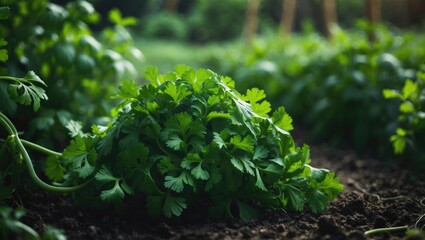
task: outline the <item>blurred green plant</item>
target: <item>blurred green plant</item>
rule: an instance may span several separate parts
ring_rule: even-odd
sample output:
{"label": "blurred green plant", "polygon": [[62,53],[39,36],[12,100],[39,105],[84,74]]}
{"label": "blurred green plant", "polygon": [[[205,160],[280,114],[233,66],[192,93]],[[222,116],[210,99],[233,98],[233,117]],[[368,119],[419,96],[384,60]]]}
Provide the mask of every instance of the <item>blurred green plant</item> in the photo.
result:
{"label": "blurred green plant", "polygon": [[247,2],[243,0],[221,1],[219,5],[215,1],[205,0],[200,0],[195,2],[195,5],[192,9],[188,21],[190,28],[189,36],[190,40],[198,42],[215,41],[219,41],[232,39],[241,35],[245,18],[245,14]]}
{"label": "blurred green plant", "polygon": [[154,14],[147,17],[144,24],[142,26],[142,32],[146,37],[153,38],[157,38],[179,40],[186,40],[188,35],[188,26],[183,17],[176,13],[166,12],[160,12]]}
{"label": "blurred green plant", "polygon": [[401,102],[399,106],[398,126],[396,131],[390,138],[395,154],[403,155],[403,154],[407,156],[409,160],[416,162],[416,166],[425,165],[425,151],[423,148],[425,141],[424,134],[425,136],[425,73],[421,72],[417,72],[417,81],[407,80],[401,90],[389,89],[383,89],[383,96],[387,99],[397,99]]}
{"label": "blurred green plant", "polygon": [[[100,17],[91,4],[85,1],[71,1],[64,7],[57,5],[46,0],[39,0],[31,1],[17,0],[10,3],[11,18],[0,21],[0,29],[4,37],[8,42],[9,60],[2,71],[15,76],[22,75],[30,69],[38,73],[48,86],[46,92],[50,99],[43,107],[36,116],[26,109],[22,109],[7,97],[2,96],[1,108],[8,114],[13,116],[13,121],[24,129],[27,136],[37,137],[46,141],[55,141],[64,142],[67,137],[61,130],[73,119],[89,123],[103,120],[101,116],[108,115],[112,105],[106,101],[118,79],[129,77],[136,78],[138,73],[129,59],[133,58],[140,59],[144,56],[132,46],[132,37],[125,27],[136,23],[134,18],[123,18],[117,9],[110,12],[109,19],[114,23],[113,27],[105,29],[101,34],[102,38],[101,42],[95,38],[88,24],[95,24]],[[41,129],[44,133],[36,132]],[[3,84],[0,89],[5,89]]]}
{"label": "blurred green plant", "polygon": [[51,226],[47,226],[41,236],[39,233],[32,228],[21,221],[21,219],[25,214],[25,210],[21,208],[13,209],[0,205],[0,236],[3,239],[17,239],[40,240],[66,240],[66,237],[61,230],[58,229]]}
{"label": "blurred green plant", "polygon": [[307,127],[316,139],[326,139],[336,146],[348,145],[360,151],[367,151],[384,156],[392,152],[391,145],[387,140],[396,127],[397,104],[386,101],[382,96],[382,90],[386,88],[400,88],[406,78],[414,79],[416,71],[425,60],[425,36],[418,33],[394,33],[384,26],[375,26],[378,40],[374,43],[369,43],[366,33],[370,26],[366,22],[360,21],[357,30],[349,32],[334,28],[334,40],[328,41],[316,33],[306,33],[282,40],[281,35],[257,39],[250,47],[242,46],[236,47],[227,54],[218,55],[212,60],[222,72],[235,78],[241,91],[257,86],[265,89],[273,104],[283,104],[297,122]]}

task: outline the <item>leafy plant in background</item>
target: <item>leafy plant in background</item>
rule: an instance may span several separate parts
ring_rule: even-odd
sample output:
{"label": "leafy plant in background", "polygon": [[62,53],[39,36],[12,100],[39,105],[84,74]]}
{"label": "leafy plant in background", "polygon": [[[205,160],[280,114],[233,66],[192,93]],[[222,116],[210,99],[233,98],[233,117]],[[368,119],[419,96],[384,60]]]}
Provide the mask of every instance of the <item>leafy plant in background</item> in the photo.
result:
{"label": "leafy plant in background", "polygon": [[145,22],[142,26],[142,31],[145,36],[153,38],[169,39],[182,40],[186,40],[188,35],[188,27],[185,21],[183,16],[178,15],[177,13],[165,12],[161,12],[153,14],[146,18]]}
{"label": "leafy plant in background", "polygon": [[63,180],[69,183],[74,179],[88,179],[95,173],[95,179],[86,187],[76,193],[77,201],[95,203],[106,202],[120,204],[128,196],[144,196],[147,201],[146,209],[153,216],[180,216],[185,208],[189,208],[191,203],[203,203],[209,211],[211,217],[249,219],[256,215],[259,206],[275,209],[293,209],[301,212],[306,204],[316,213],[323,211],[330,201],[341,192],[342,186],[334,174],[324,169],[310,167],[309,146],[297,147],[288,131],[292,130],[292,120],[282,106],[270,115],[271,107],[265,99],[264,91],[255,88],[242,95],[235,90],[233,80],[204,69],[194,70],[185,66],[178,66],[175,71],[159,76],[157,68],[149,67],[144,77],[151,83],[140,88],[133,82],[124,80],[116,97],[123,100],[117,109],[117,116],[107,128],[95,125],[92,133],[75,132],[76,137],[63,153],[63,160],[59,161],[58,169],[50,169],[52,173],[63,172],[59,177],[46,173],[56,181]]}
{"label": "leafy plant in background", "polygon": [[[256,40],[249,48],[243,46],[232,49],[228,55],[218,55],[216,60],[212,59],[225,74],[233,76],[241,91],[257,86],[265,89],[274,105],[283,104],[296,121],[307,127],[316,139],[327,139],[336,146],[349,145],[359,151],[367,151],[384,157],[392,152],[391,145],[387,140],[396,127],[397,105],[382,98],[382,90],[386,88],[400,88],[406,78],[415,79],[415,72],[425,60],[424,56],[425,36],[420,34],[404,33],[397,34],[390,32],[385,26],[377,26],[378,41],[370,43],[365,36],[365,30],[347,32],[334,28],[334,39],[329,41],[315,33],[295,35],[288,39],[282,39],[280,35]],[[359,29],[366,29],[368,25],[360,21]]]}
{"label": "leafy plant in background", "polygon": [[415,161],[417,166],[425,166],[425,152],[422,147],[425,143],[424,137],[425,131],[425,73],[421,72],[417,72],[417,81],[407,80],[401,90],[387,89],[383,90],[383,94],[386,99],[397,99],[401,102],[399,106],[398,127],[395,133],[390,138],[390,140],[393,145],[394,152],[397,154],[405,154],[411,160]]}
{"label": "leafy plant in background", "polygon": [[233,39],[241,34],[244,20],[245,19],[246,1],[242,0],[224,1],[217,5],[215,2],[207,0],[198,0],[192,10],[188,20],[189,27],[190,25],[189,36],[190,40],[198,42],[213,41],[220,41]]}
{"label": "leafy plant in background", "polygon": [[[137,71],[128,59],[142,57],[141,52],[132,47],[132,39],[125,27],[136,23],[134,18],[123,18],[116,9],[111,12],[109,18],[116,25],[103,31],[103,44],[94,38],[89,25],[98,22],[99,16],[89,2],[83,1],[73,1],[63,7],[45,0],[28,1],[18,0],[10,4],[12,14],[10,18],[0,22],[0,28],[8,42],[9,58],[6,69],[9,74],[19,76],[30,70],[37,72],[49,87],[46,91],[50,99],[36,116],[26,109],[21,109],[10,99],[3,95],[0,105],[5,112],[13,116],[13,122],[23,128],[28,137],[35,135],[41,140],[50,145],[47,141],[55,141],[62,145],[68,140],[63,128],[72,119],[82,121],[89,125],[93,122],[101,121],[103,116],[108,115],[113,104],[103,100],[110,96],[112,88],[111,84],[116,83],[120,77],[137,77]],[[14,115],[18,110],[20,115]],[[33,119],[30,123],[27,119]]]}

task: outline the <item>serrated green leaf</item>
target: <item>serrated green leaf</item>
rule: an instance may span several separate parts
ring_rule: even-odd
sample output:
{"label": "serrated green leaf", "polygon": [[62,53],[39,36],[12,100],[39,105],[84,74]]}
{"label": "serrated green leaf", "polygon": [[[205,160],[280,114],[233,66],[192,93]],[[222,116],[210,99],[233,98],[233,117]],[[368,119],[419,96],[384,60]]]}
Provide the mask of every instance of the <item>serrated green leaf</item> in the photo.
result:
{"label": "serrated green leaf", "polygon": [[103,167],[96,173],[95,178],[98,181],[102,183],[105,183],[114,182],[118,180],[117,178],[113,176],[111,172],[105,166],[101,166]]}
{"label": "serrated green leaf", "polygon": [[115,202],[120,200],[123,199],[124,195],[124,192],[120,186],[119,181],[117,180],[114,185],[111,189],[105,190],[101,192],[100,197],[103,201],[111,202]]}
{"label": "serrated green leaf", "polygon": [[162,211],[164,215],[164,216],[169,218],[173,216],[180,216],[184,209],[187,207],[185,199],[181,197],[177,197],[170,195],[172,194],[167,194],[163,206]]}
{"label": "serrated green leaf", "polygon": [[96,151],[92,147],[94,143],[90,137],[85,137],[77,136],[71,143],[63,152],[64,163],[71,166],[74,171],[77,171],[80,177],[85,178],[94,172],[94,165],[96,161],[97,155]]}
{"label": "serrated green leaf", "polygon": [[214,106],[215,105],[220,103],[220,97],[216,95],[213,95],[209,97],[207,101],[208,107],[210,108]]}
{"label": "serrated green leaf", "polygon": [[304,207],[304,205],[306,201],[305,193],[301,190],[293,186],[289,186],[285,188],[285,193],[287,196],[288,200],[288,205],[292,208],[297,211],[302,211]]}
{"label": "serrated green leaf", "polygon": [[266,146],[260,145],[256,147],[254,152],[253,159],[254,160],[258,160],[263,159],[267,157],[269,153],[269,150],[265,147]]}
{"label": "serrated green leaf", "polygon": [[240,149],[246,151],[250,153],[253,153],[254,151],[254,146],[255,142],[253,138],[249,135],[246,136],[242,139],[240,135],[236,135],[230,139],[230,144],[233,144],[236,149]]}
{"label": "serrated green leaf", "polygon": [[272,120],[275,125],[280,128],[286,131],[288,131],[293,130],[292,121],[293,121],[291,117],[286,112],[285,108],[284,107],[280,107],[273,113],[272,118]]}
{"label": "serrated green leaf", "polygon": [[45,173],[47,177],[53,181],[55,181],[57,182],[62,180],[64,176],[65,171],[65,167],[61,164],[61,162],[59,158],[54,156],[49,156],[46,161]]}
{"label": "serrated green leaf", "polygon": [[177,104],[186,97],[191,94],[191,93],[186,86],[182,85],[177,86],[173,83],[172,82],[168,83],[164,91],[164,93],[168,94],[174,101]]}
{"label": "serrated green leaf", "polygon": [[166,145],[170,148],[176,150],[180,150],[182,148],[183,144],[183,140],[178,136],[174,134],[173,134],[169,136],[168,140],[166,140]]}
{"label": "serrated green leaf", "polygon": [[202,168],[202,163],[199,163],[196,167],[191,170],[191,173],[196,179],[207,180],[210,178],[208,171],[207,171]]}
{"label": "serrated green leaf", "polygon": [[118,94],[113,97],[126,100],[130,102],[135,101],[137,101],[139,94],[140,89],[137,84],[133,81],[123,80],[120,85]]}
{"label": "serrated green leaf", "polygon": [[178,167],[172,163],[169,157],[162,157],[159,162],[158,166],[158,170],[163,174],[164,174],[171,171],[179,169],[178,168]]}
{"label": "serrated green leaf", "polygon": [[20,82],[19,83],[11,84],[8,87],[8,92],[12,99],[24,105],[33,105],[33,109],[35,112],[39,110],[40,104],[40,100],[42,99],[47,100],[48,98],[46,94],[45,93],[44,89],[36,86],[30,82],[26,85]]}
{"label": "serrated green leaf", "polygon": [[258,103],[260,101],[266,98],[266,94],[265,94],[264,90],[261,90],[257,88],[254,88],[247,90],[246,95],[243,95],[242,98],[243,100],[247,101],[252,104]]}
{"label": "serrated green leaf", "polygon": [[64,126],[68,129],[69,133],[68,132],[69,136],[73,138],[77,136],[82,136],[83,134],[82,130],[82,126],[81,122],[76,121],[72,120],[71,120]]}
{"label": "serrated green leaf", "polygon": [[224,148],[222,147],[226,148],[226,143],[222,138],[220,134],[216,132],[214,132],[213,134],[214,138],[213,136],[213,141],[219,148],[220,149]]}
{"label": "serrated green leaf", "polygon": [[144,77],[146,80],[150,81],[153,86],[156,87],[157,87],[163,83],[158,77],[159,73],[159,71],[157,67],[152,66],[148,66],[145,72]]}
{"label": "serrated green leaf", "polygon": [[193,186],[193,181],[190,175],[187,174],[187,172],[183,171],[178,177],[168,176],[165,177],[164,187],[169,188],[172,190],[179,193],[180,192],[182,192],[184,188],[184,184],[187,184]]}
{"label": "serrated green leaf", "polygon": [[243,173],[245,173],[245,172],[253,176],[255,175],[254,171],[255,165],[250,161],[248,157],[244,156],[242,157],[232,157],[230,160],[234,167]]}
{"label": "serrated green leaf", "polygon": [[332,199],[336,197],[343,191],[344,187],[340,182],[338,178],[334,175],[336,173],[328,172],[322,182],[318,182],[316,188],[322,192],[330,199]]}
{"label": "serrated green leaf", "polygon": [[268,113],[271,111],[271,104],[267,101],[263,101],[260,103],[254,103],[252,104],[252,108],[253,112],[254,112],[260,116],[264,117],[268,117]]}
{"label": "serrated green leaf", "polygon": [[313,212],[314,213],[320,213],[324,211],[329,203],[329,199],[325,194],[320,191],[316,189],[310,189],[306,194],[307,203]]}

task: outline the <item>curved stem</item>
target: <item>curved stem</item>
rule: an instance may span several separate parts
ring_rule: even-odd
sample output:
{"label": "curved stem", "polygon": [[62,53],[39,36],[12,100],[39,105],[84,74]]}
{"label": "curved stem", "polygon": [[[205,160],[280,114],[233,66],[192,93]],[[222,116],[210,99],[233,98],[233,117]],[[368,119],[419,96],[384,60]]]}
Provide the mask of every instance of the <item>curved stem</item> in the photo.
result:
{"label": "curved stem", "polygon": [[46,148],[39,145],[23,139],[20,139],[23,144],[24,145],[32,149],[45,154],[53,156],[60,157],[62,156],[62,153],[57,152]]}
{"label": "curved stem", "polygon": [[404,226],[392,227],[384,228],[380,228],[369,230],[364,233],[365,236],[369,236],[374,234],[387,232],[400,231],[404,231],[408,229],[408,226],[406,225]]}
{"label": "curved stem", "polygon": [[40,237],[38,233],[33,229],[27,225],[19,221],[14,221],[13,224],[14,225],[16,226],[27,233],[27,234],[31,235],[32,239],[40,239]]}
{"label": "curved stem", "polygon": [[68,187],[62,187],[51,185],[46,183],[38,177],[37,173],[36,173],[30,157],[29,157],[28,153],[23,145],[22,140],[20,140],[17,130],[7,117],[0,111],[0,123],[5,127],[9,134],[11,138],[14,138],[14,141],[17,147],[19,152],[23,158],[25,163],[27,167],[28,172],[33,181],[39,186],[44,189],[53,192],[58,192],[63,193],[72,192],[77,190],[81,188],[90,183],[93,178],[89,180],[82,184],[74,186]]}

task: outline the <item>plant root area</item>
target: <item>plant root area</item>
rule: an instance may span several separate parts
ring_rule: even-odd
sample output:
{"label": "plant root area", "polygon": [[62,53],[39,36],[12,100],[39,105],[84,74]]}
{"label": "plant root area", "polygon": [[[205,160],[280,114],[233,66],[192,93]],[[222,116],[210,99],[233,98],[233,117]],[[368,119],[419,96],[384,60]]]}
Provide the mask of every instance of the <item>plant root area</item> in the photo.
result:
{"label": "plant root area", "polygon": [[[425,212],[425,181],[422,174],[415,179],[411,173],[399,164],[388,164],[366,157],[359,156],[350,151],[330,150],[325,146],[321,145],[311,146],[311,155],[313,166],[327,168],[335,172],[345,186],[343,193],[333,201],[325,212],[321,214],[314,214],[308,209],[302,212],[282,211],[263,211],[257,219],[247,222],[238,221],[228,222],[219,222],[200,217],[193,213],[178,219],[167,219],[159,221],[152,221],[143,212],[142,207],[131,209],[125,214],[116,214],[111,209],[100,211],[89,210],[75,206],[71,197],[54,194],[39,190],[23,190],[15,193],[14,199],[15,205],[24,207],[27,213],[22,221],[40,232],[48,225],[62,229],[69,239],[226,239],[399,239],[405,236],[405,231],[381,233],[366,237],[363,232],[371,229],[388,227],[405,226],[414,227],[416,222],[420,227],[425,225],[425,220],[418,221]],[[139,205],[143,206],[143,200]]]}

